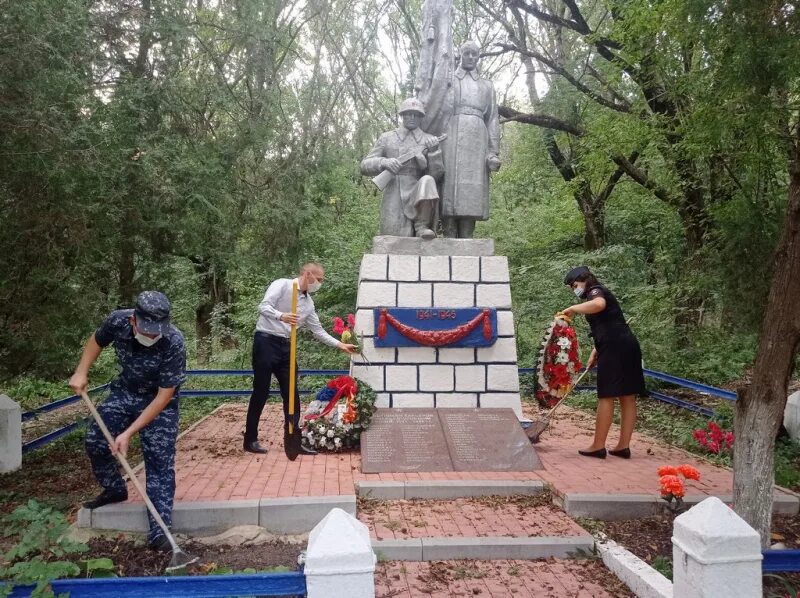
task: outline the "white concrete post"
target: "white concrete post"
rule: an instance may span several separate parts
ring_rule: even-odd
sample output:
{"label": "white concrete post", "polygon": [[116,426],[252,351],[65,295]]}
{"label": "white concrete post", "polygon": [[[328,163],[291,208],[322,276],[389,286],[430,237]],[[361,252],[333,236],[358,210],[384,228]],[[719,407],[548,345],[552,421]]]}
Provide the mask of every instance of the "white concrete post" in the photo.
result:
{"label": "white concrete post", "polygon": [[800,443],[800,390],[790,395],[787,400],[784,413],[784,425],[793,441]]}
{"label": "white concrete post", "polygon": [[19,404],[13,401],[7,395],[0,395],[0,473],[12,472],[20,468],[22,461],[22,430],[21,409]]}
{"label": "white concrete post", "polygon": [[368,527],[340,508],[334,508],[328,514],[310,533],[305,563],[305,569],[308,598],[375,598],[374,572],[377,560],[371,546]]}
{"label": "white concrete post", "polygon": [[673,578],[674,596],[682,598],[762,598],[761,546],[759,534],[717,497],[709,497],[675,519],[673,530]]}

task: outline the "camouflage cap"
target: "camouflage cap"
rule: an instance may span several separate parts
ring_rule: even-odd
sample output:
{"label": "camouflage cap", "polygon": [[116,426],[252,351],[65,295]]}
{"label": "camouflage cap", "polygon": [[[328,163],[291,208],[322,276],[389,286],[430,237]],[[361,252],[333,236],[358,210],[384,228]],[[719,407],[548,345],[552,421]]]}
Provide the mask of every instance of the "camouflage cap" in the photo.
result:
{"label": "camouflage cap", "polygon": [[138,295],[134,310],[134,314],[137,328],[143,333],[151,335],[164,334],[168,331],[170,323],[170,314],[171,306],[169,301],[165,295],[157,291],[144,291]]}
{"label": "camouflage cap", "polygon": [[403,114],[405,112],[417,112],[424,116],[425,114],[424,105],[418,98],[413,97],[407,99],[402,102],[398,111],[399,114]]}

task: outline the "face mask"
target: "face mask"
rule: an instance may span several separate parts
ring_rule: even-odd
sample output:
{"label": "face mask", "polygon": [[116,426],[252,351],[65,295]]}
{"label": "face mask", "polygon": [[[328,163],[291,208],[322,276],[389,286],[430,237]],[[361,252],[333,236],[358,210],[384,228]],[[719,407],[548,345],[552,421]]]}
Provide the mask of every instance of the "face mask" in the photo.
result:
{"label": "face mask", "polygon": [[321,288],[322,284],[320,281],[315,280],[313,283],[309,283],[307,289],[309,293],[315,293]]}
{"label": "face mask", "polygon": [[160,340],[162,337],[162,335],[159,335],[154,338],[151,338],[140,333],[135,333],[135,339],[141,344],[146,347],[150,347]]}
{"label": "face mask", "polygon": [[584,291],[584,289],[580,287],[576,287],[572,290],[578,299],[582,298]]}

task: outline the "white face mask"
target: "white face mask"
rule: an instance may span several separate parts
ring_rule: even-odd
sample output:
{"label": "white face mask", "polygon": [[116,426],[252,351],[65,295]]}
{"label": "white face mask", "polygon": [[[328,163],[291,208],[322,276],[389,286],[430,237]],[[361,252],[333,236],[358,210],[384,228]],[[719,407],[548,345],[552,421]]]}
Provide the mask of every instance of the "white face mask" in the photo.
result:
{"label": "white face mask", "polygon": [[146,347],[150,347],[160,340],[162,337],[162,335],[159,335],[153,338],[152,338],[140,333],[135,333],[134,338],[141,344]]}
{"label": "white face mask", "polygon": [[579,287],[575,287],[573,290],[574,293],[579,299],[582,298],[584,292],[584,288]]}
{"label": "white face mask", "polygon": [[307,289],[309,293],[315,293],[321,288],[322,284],[320,281],[315,280],[313,283],[309,283]]}

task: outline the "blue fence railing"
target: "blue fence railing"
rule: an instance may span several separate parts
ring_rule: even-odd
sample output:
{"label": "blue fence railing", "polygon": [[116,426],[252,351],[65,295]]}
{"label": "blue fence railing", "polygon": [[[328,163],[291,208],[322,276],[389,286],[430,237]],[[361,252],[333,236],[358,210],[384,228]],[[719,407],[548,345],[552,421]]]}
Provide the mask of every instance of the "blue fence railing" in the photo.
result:
{"label": "blue fence railing", "polygon": [[763,551],[762,571],[765,573],[781,573],[800,572],[800,550],[795,549],[791,550],[769,550]]}
{"label": "blue fence railing", "polygon": [[[736,393],[694,381],[689,380],[654,370],[645,369],[643,373],[650,378],[696,391],[715,397],[732,401],[736,400]],[[52,431],[22,445],[22,452],[27,453],[42,447],[68,434],[85,423],[86,417]],[[714,416],[714,410],[658,391],[650,391],[649,395],[658,401],[692,411],[709,418]],[[249,396],[252,390],[224,389],[188,389],[180,391],[182,397],[230,396],[234,397]],[[80,396],[72,395],[23,413],[22,418],[24,422],[44,413],[56,410],[79,401]],[[187,371],[188,376],[252,376],[252,369],[192,369]],[[299,371],[299,376],[336,376],[348,374],[348,370],[324,369],[308,369]],[[536,368],[519,368],[519,374],[535,374]],[[90,393],[103,391],[109,387],[108,383],[89,390]],[[299,389],[298,393],[302,395],[311,394],[315,391]],[[580,386],[578,390],[593,390],[592,386]]]}
{"label": "blue fence railing", "polygon": [[[242,574],[199,576],[179,576],[157,577],[88,579],[64,579],[51,582],[53,593],[57,596],[69,593],[70,598],[106,598],[110,596],[117,598],[174,598],[190,596],[210,598],[217,597],[234,597],[257,596],[274,597],[307,596],[305,574],[298,572],[281,573]],[[9,598],[28,598],[35,586],[15,586]]]}

